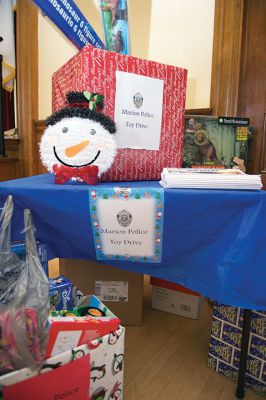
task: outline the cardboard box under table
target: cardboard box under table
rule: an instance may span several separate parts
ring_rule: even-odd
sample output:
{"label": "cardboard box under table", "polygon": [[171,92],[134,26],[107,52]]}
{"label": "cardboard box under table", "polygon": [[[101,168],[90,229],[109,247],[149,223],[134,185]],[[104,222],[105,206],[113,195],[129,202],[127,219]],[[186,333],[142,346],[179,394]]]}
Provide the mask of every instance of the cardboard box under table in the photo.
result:
{"label": "cardboard box under table", "polygon": [[90,261],[69,259],[60,259],[60,273],[68,278],[85,294],[94,294],[118,317],[123,325],[140,325],[142,322],[143,296],[143,275],[119,269],[114,267],[101,264]]}
{"label": "cardboard box under table", "polygon": [[181,285],[161,279],[153,277],[150,278],[150,283],[152,286],[152,307],[159,310],[194,319],[198,319],[201,311],[204,299],[200,294],[185,287]]}
{"label": "cardboard box under table", "polygon": [[[242,336],[243,314],[243,309],[222,304],[215,302],[214,305],[212,325],[208,359],[208,366],[231,380],[236,380],[238,375]],[[259,396],[266,397],[266,311],[253,311],[251,317],[251,327],[248,352],[246,379],[245,384],[256,392]]]}
{"label": "cardboard box under table", "polygon": [[57,111],[65,106],[65,96],[68,91],[87,91],[104,95],[104,106],[103,113],[114,119],[117,127],[116,138],[118,145],[118,152],[113,164],[109,170],[101,176],[101,180],[114,181],[159,180],[163,167],[181,167],[184,117],[187,74],[187,70],[180,68],[96,48],[88,45],[81,50],[53,75],[52,85],[53,111]]}

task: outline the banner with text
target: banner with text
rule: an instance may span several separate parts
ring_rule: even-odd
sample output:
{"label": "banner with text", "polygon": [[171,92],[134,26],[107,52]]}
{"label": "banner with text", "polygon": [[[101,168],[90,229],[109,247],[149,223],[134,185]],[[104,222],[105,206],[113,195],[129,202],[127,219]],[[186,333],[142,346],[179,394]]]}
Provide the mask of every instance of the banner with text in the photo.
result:
{"label": "banner with text", "polygon": [[104,48],[104,45],[94,30],[73,0],[33,0],[36,5],[42,10],[44,14],[48,16],[67,37],[75,46],[79,49],[83,48],[86,44],[90,44],[96,47],[100,48]]}
{"label": "banner with text", "polygon": [[146,187],[147,188],[117,187],[112,188],[99,186],[95,187],[90,190],[90,213],[96,252],[96,256],[98,260],[115,260],[145,262],[161,262],[162,248],[164,208],[164,192],[162,188],[157,189]]}

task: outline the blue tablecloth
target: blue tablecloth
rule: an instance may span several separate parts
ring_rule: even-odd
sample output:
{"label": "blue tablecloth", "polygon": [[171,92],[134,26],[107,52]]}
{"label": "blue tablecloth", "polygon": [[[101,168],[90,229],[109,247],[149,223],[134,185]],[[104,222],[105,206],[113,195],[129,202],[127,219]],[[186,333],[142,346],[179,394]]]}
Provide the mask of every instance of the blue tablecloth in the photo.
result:
{"label": "blue tablecloth", "polygon": [[[140,273],[144,273],[182,284],[211,298],[227,304],[258,310],[266,310],[266,192],[257,191],[196,190],[169,189],[165,191],[165,208],[162,263],[150,263],[115,261],[108,261],[108,264]],[[55,185],[53,176],[49,174],[0,183],[0,207],[9,194],[13,195],[15,207],[13,222],[13,239],[18,240],[24,238],[20,232],[23,228],[23,208],[31,208],[36,228],[36,237],[47,244],[49,258],[74,258],[96,260],[90,218],[88,194],[88,185]],[[134,187],[159,187],[159,182],[131,182],[122,184]],[[118,183],[100,183],[104,186],[118,186]]]}

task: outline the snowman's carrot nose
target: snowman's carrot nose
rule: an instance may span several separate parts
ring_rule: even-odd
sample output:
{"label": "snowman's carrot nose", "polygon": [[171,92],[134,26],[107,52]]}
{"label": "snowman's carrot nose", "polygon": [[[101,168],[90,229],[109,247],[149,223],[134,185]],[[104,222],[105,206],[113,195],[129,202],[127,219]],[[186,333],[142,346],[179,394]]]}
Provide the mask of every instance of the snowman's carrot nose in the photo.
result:
{"label": "snowman's carrot nose", "polygon": [[88,146],[90,142],[87,140],[73,146],[66,148],[65,153],[67,157],[73,157],[83,150],[84,148]]}

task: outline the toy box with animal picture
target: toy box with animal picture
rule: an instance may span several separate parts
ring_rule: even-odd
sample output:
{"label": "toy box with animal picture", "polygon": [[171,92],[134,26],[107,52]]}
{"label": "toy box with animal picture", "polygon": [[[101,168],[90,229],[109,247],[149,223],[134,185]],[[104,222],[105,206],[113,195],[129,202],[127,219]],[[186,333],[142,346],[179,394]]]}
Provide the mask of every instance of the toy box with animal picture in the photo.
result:
{"label": "toy box with animal picture", "polygon": [[[208,359],[208,366],[217,372],[232,380],[237,380],[239,364],[242,335],[243,317],[243,309],[222,304],[215,302],[214,305],[212,325]],[[259,395],[265,398],[266,394],[266,311],[252,311],[251,320],[251,330],[248,350],[247,369],[245,384]]]}
{"label": "toy box with animal picture", "polygon": [[183,148],[183,167],[220,168],[231,168],[238,167],[245,173],[248,155],[248,142],[251,134],[249,128],[249,120],[246,118],[239,118],[185,115],[185,122]]}
{"label": "toy box with animal picture", "polygon": [[[116,130],[115,137],[117,144],[117,154],[110,168],[99,177],[103,181],[118,181],[159,180],[163,167],[181,167],[186,87],[187,75],[187,70],[180,68],[100,49],[87,45],[57,71],[53,74],[52,84],[53,112],[57,112],[66,106],[66,96],[68,92],[91,93],[104,95],[102,112],[116,122]],[[103,151],[96,146],[95,152]],[[93,144],[97,139],[95,135]]]}
{"label": "toy box with animal picture", "polygon": [[72,290],[72,283],[70,280],[63,276],[57,276],[59,277],[49,278],[49,286],[50,302],[50,306],[52,311],[57,310],[72,310],[73,308],[72,297],[73,299]]}
{"label": "toy box with animal picture", "polygon": [[5,400],[29,400],[64,399],[69,397],[74,400],[91,400],[110,399],[123,400],[124,352],[125,328],[120,325],[118,329],[86,344],[71,349],[45,360],[40,370],[26,368],[4,375],[0,377],[0,389],[3,393]]}

